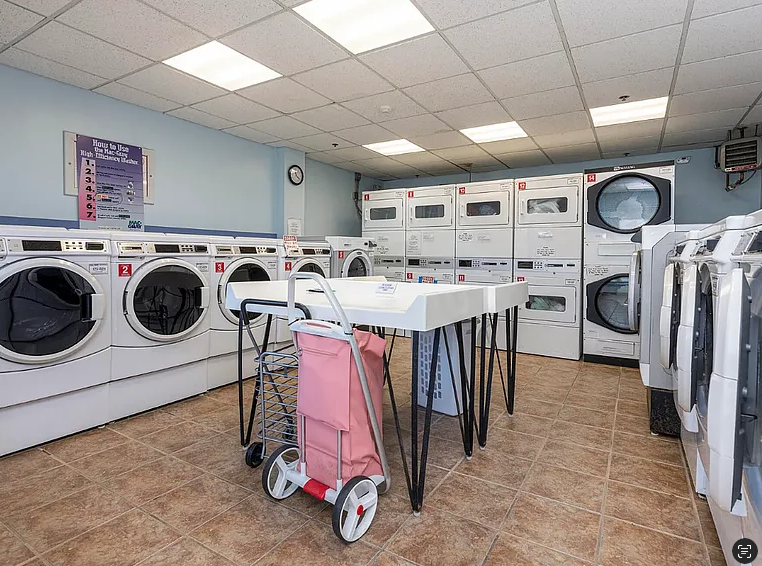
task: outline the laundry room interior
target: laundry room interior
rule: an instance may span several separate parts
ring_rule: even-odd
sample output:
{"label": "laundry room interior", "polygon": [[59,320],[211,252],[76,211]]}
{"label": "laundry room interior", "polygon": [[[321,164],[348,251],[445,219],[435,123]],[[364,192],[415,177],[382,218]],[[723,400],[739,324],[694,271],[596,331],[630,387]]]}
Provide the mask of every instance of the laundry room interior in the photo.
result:
{"label": "laundry room interior", "polygon": [[590,0],[0,0],[0,365],[0,566],[339,566],[717,566],[762,563],[762,161],[762,0],[641,0],[625,3]]}

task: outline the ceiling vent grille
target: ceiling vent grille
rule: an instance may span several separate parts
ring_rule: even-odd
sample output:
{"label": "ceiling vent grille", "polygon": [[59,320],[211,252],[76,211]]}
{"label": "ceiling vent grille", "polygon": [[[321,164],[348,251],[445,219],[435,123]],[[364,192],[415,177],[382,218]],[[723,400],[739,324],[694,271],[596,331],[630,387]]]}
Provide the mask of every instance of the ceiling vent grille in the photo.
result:
{"label": "ceiling vent grille", "polygon": [[736,173],[759,169],[762,164],[762,138],[743,138],[731,140],[723,143],[720,149],[720,167],[724,173]]}

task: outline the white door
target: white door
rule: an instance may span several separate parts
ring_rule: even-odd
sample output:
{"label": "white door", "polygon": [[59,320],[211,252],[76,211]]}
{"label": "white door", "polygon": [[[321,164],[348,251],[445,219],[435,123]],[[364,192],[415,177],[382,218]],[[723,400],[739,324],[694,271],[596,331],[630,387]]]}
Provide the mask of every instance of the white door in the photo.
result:
{"label": "white door", "polygon": [[630,270],[629,277],[630,284],[628,288],[628,318],[631,331],[638,331],[640,322],[640,303],[642,280],[642,271],[641,267],[642,259],[642,250],[636,250],[631,256]]}
{"label": "white door", "polygon": [[467,187],[461,187],[457,198],[458,208],[457,226],[463,228],[493,226],[510,226],[512,214],[511,201],[511,192],[506,190],[477,193],[467,193]]}
{"label": "white door", "polygon": [[[230,263],[225,270],[220,280],[217,292],[217,297],[220,310],[227,320],[238,326],[240,311],[226,308],[226,295],[228,283],[243,282],[270,281],[271,278],[265,265],[259,260],[252,258],[241,258]],[[249,319],[250,323],[260,320],[264,315],[260,313],[253,313],[249,310]]]}
{"label": "white door", "polygon": [[660,331],[660,360],[663,368],[669,372],[671,371],[676,362],[675,358],[677,334],[680,319],[679,314],[680,305],[679,296],[681,286],[677,278],[680,274],[680,268],[673,262],[669,262],[665,269],[659,327]]}
{"label": "white door", "polygon": [[[372,265],[369,257],[363,250],[355,250],[346,255],[342,267],[341,277],[347,278],[350,277],[364,277],[372,275]],[[341,250],[338,254],[342,254]]]}
{"label": "white door", "polygon": [[577,288],[569,286],[533,285],[529,283],[529,297],[526,303],[519,305],[519,318],[522,320],[554,322],[571,324],[577,322],[578,304]]}
{"label": "white door", "polygon": [[394,198],[393,198],[363,201],[363,219],[362,226],[363,230],[392,229],[400,229],[404,228],[404,198],[400,197]]}
{"label": "white door", "polygon": [[579,204],[579,186],[560,186],[556,188],[526,189],[517,191],[517,218],[516,227],[542,224],[573,224],[580,221],[581,215]]}
{"label": "white door", "polygon": [[452,195],[440,195],[436,196],[423,196],[408,199],[409,216],[407,229],[411,230],[425,228],[449,228],[454,227],[453,216],[453,199]]}

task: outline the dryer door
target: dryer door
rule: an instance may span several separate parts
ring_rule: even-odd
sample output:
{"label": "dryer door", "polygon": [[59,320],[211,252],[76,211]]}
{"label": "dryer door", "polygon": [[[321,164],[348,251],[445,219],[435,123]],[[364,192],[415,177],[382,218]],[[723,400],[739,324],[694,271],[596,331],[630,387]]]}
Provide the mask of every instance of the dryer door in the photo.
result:
{"label": "dryer door", "polygon": [[574,324],[577,320],[578,305],[577,288],[569,286],[535,285],[529,283],[529,296],[527,302],[519,306],[519,318],[523,320],[556,322]]}
{"label": "dryer door", "polygon": [[628,316],[629,326],[632,331],[638,332],[640,321],[640,302],[642,282],[642,250],[638,250],[632,253],[631,260],[629,278],[630,284],[628,288]]}
{"label": "dryer door", "polygon": [[579,195],[580,187],[576,185],[562,186],[555,188],[531,189],[522,189],[522,182],[519,182],[517,196],[517,227],[538,225],[573,224],[579,221],[581,213],[579,209]]}
{"label": "dryer door", "polygon": [[354,250],[345,257],[342,267],[341,277],[364,277],[372,275],[372,264],[368,255],[363,250]]}
{"label": "dryer door", "polygon": [[511,190],[499,190],[477,193],[468,193],[468,187],[460,187],[458,195],[458,213],[457,226],[463,228],[470,228],[484,226],[510,226],[512,217]]}
{"label": "dryer door", "polygon": [[[226,308],[226,294],[228,283],[243,282],[271,281],[272,280],[265,265],[259,260],[252,258],[242,258],[232,262],[227,266],[221,279],[217,291],[217,297],[219,306],[221,311],[228,321],[234,324],[238,325],[240,311]],[[250,322],[256,322],[264,316],[260,313],[254,313],[248,310]]]}
{"label": "dryer door", "polygon": [[681,270],[675,262],[669,262],[665,269],[662,298],[662,303],[660,311],[660,360],[664,370],[671,371],[676,362],[677,333],[680,322],[680,302],[681,284],[679,280]]}
{"label": "dryer door", "polygon": [[699,419],[706,419],[714,358],[714,296],[710,270],[704,265],[698,272],[698,278],[696,288],[696,300],[694,322],[692,372],[691,370],[691,405],[695,404]]}
{"label": "dryer door", "polygon": [[34,258],[14,262],[0,268],[0,357],[8,361],[25,364],[46,364],[67,358],[82,347],[92,338],[104,315],[106,297],[97,279],[81,266],[67,261],[51,258]]}
{"label": "dryer door", "polygon": [[637,334],[637,332],[630,329],[628,313],[629,273],[619,273],[588,284],[586,289],[587,301],[587,320],[615,332],[623,334]]}
{"label": "dryer door", "polygon": [[589,187],[587,194],[587,223],[616,233],[629,234],[638,232],[643,226],[669,222],[671,218],[671,199],[672,183],[667,179],[630,171],[616,175],[606,180]]}
{"label": "dryer door", "polygon": [[369,230],[386,229],[404,229],[404,191],[400,196],[386,199],[370,200],[370,195],[364,195],[368,200],[363,200],[363,214],[362,227],[363,231]]}
{"label": "dryer door", "polygon": [[408,199],[409,216],[408,221],[407,230],[413,230],[423,228],[449,228],[454,227],[453,206],[453,195],[438,195],[436,196],[421,196]]}
{"label": "dryer door", "polygon": [[151,261],[143,265],[135,272],[126,285],[123,300],[124,311],[129,324],[136,332],[145,338],[159,342],[171,342],[181,340],[193,332],[201,323],[209,307],[209,289],[204,275],[192,264],[183,260],[174,258],[165,258]]}

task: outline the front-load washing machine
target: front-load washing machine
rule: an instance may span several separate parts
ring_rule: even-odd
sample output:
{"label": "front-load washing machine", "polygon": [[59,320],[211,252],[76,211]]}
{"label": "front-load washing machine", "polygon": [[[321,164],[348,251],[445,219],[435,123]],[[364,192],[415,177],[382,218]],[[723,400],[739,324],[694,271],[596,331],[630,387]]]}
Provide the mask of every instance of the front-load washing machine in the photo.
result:
{"label": "front-load washing machine", "polygon": [[373,275],[375,243],[373,239],[365,238],[338,236],[329,236],[325,239],[331,247],[332,255],[331,277],[338,278],[345,277],[364,277]]}
{"label": "front-load washing machine", "polygon": [[429,283],[435,284],[439,283],[454,284],[455,278],[455,261],[451,258],[407,258],[406,277],[406,282]]}
{"label": "front-load washing machine", "polygon": [[[210,240],[210,285],[212,299],[209,341],[210,345],[207,384],[210,389],[237,381],[238,364],[237,360],[238,344],[239,311],[228,309],[226,303],[227,283],[278,280],[278,263],[282,241],[276,239],[219,237],[213,236]],[[268,351],[264,341],[267,316],[249,311],[250,325],[258,345],[264,351]],[[244,335],[243,377],[247,378],[256,375],[256,355],[248,337]],[[276,323],[273,319],[269,341],[275,342]]]}
{"label": "front-load washing machine", "polygon": [[[475,285],[498,285],[512,282],[513,262],[512,258],[488,258],[457,258],[456,263],[456,280],[458,284]],[[499,349],[507,350],[507,343],[505,321],[505,313],[498,313],[498,321],[496,342]],[[485,332],[491,342],[491,326],[487,324]],[[481,335],[477,338],[481,341]]]}
{"label": "front-load washing machine", "polygon": [[455,254],[457,258],[513,258],[513,180],[503,180],[479,183],[471,183],[457,186],[456,207],[456,245]]}
{"label": "front-load washing machine", "polygon": [[207,360],[209,356],[210,303],[209,248],[208,238],[150,233],[114,233],[112,241],[111,272],[113,299],[112,305],[113,337],[111,382],[109,388],[109,418],[115,420],[207,391]]}
{"label": "front-load washing machine", "polygon": [[108,234],[89,231],[12,227],[0,231],[0,456],[100,425],[108,422],[108,386],[111,370],[111,320],[109,306],[111,295]]}

